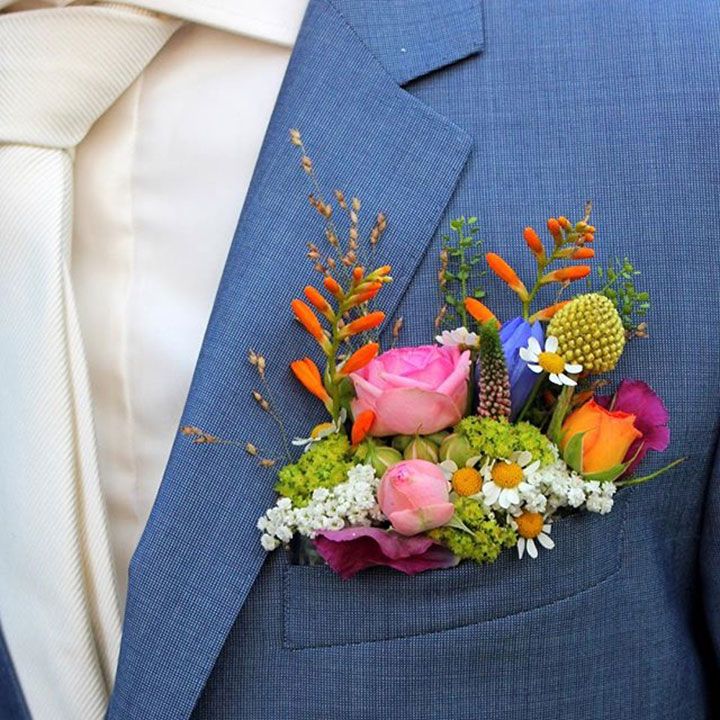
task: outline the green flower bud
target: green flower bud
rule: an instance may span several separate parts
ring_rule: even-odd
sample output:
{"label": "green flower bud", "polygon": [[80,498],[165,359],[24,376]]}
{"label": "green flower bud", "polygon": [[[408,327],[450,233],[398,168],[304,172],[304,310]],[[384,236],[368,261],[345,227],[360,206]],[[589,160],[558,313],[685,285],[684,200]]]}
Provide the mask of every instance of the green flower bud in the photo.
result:
{"label": "green flower bud", "polygon": [[450,433],[446,431],[441,431],[425,436],[427,440],[439,446],[443,441]]}
{"label": "green flower bud", "polygon": [[374,448],[370,456],[370,463],[374,469],[377,476],[381,478],[387,470],[395,464],[403,460],[402,454],[394,448],[385,446],[379,446]]}
{"label": "green flower bud", "polygon": [[426,438],[418,436],[413,439],[406,447],[404,451],[404,457],[406,460],[419,459],[435,463],[438,462],[438,447]]}
{"label": "green flower bud", "polygon": [[445,438],[440,446],[439,455],[441,461],[450,460],[454,462],[459,467],[464,467],[466,463],[474,454],[466,437],[462,434],[454,433]]}
{"label": "green flower bud", "polygon": [[393,447],[402,453],[406,448],[413,440],[413,436],[405,435],[398,435],[393,438],[392,443],[392,447]]}

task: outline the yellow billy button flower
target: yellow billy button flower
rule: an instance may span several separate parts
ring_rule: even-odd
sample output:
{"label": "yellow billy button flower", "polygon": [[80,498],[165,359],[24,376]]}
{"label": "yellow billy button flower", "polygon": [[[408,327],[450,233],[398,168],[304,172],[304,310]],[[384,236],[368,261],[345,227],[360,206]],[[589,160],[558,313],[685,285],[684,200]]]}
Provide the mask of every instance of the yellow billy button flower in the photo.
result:
{"label": "yellow billy button flower", "polygon": [[536,373],[546,372],[549,376],[550,381],[558,385],[576,386],[576,380],[569,376],[579,374],[584,368],[578,363],[566,363],[564,358],[558,352],[558,339],[553,336],[547,336],[544,350],[533,336],[528,339],[528,346],[520,349],[519,355],[528,365],[529,369]]}
{"label": "yellow billy button flower", "polygon": [[539,513],[525,511],[510,519],[511,525],[519,535],[517,543],[518,556],[521,560],[526,551],[529,556],[534,559],[539,555],[536,543],[549,550],[555,547],[554,541],[550,538],[551,525],[545,522],[543,515]]}

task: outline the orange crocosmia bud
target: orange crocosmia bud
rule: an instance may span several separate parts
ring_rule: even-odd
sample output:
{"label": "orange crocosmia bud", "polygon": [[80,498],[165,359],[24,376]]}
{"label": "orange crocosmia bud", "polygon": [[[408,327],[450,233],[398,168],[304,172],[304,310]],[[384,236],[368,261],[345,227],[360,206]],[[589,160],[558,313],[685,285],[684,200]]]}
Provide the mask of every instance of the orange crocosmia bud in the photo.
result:
{"label": "orange crocosmia bud", "polygon": [[595,256],[595,252],[593,248],[584,247],[580,247],[573,252],[571,256],[572,259],[590,259]]}
{"label": "orange crocosmia bud", "polygon": [[316,288],[309,286],[305,286],[304,293],[309,302],[317,309],[322,312],[328,311],[331,308],[325,299]]}
{"label": "orange crocosmia bud", "polygon": [[490,309],[477,299],[470,297],[466,297],[464,301],[464,306],[466,310],[478,323],[482,324],[490,320],[495,320],[497,323],[497,319]]}
{"label": "orange crocosmia bud", "polygon": [[559,216],[558,221],[562,228],[566,230],[569,230],[572,226],[571,222],[567,218],[563,216]]}
{"label": "orange crocosmia bud", "polygon": [[577,265],[579,266],[568,267],[559,269],[544,276],[542,280],[543,284],[551,282],[572,282],[588,276],[592,269],[586,265]]}
{"label": "orange crocosmia bud", "polygon": [[342,291],[340,286],[335,279],[330,276],[326,276],[323,282],[324,286],[332,295],[336,297],[342,294]]}
{"label": "orange crocosmia bud", "polygon": [[295,376],[307,390],[324,403],[330,402],[330,397],[323,384],[320,372],[317,366],[311,359],[306,357],[306,358],[292,362],[290,366],[291,370]]}
{"label": "orange crocosmia bud", "polygon": [[594,242],[594,237],[593,233],[587,232],[589,233],[584,234],[582,240],[586,243],[590,243]]}
{"label": "orange crocosmia bud", "polygon": [[351,431],[351,444],[355,446],[362,442],[368,434],[375,419],[375,413],[371,410],[365,410],[358,415],[353,424]]}
{"label": "orange crocosmia bud", "polygon": [[531,227],[525,227],[523,234],[524,238],[529,248],[536,256],[541,257],[544,253],[544,247],[536,231]]}
{"label": "orange crocosmia bud", "polygon": [[559,222],[556,218],[549,218],[547,222],[547,227],[550,233],[555,237],[561,234],[561,226]]}
{"label": "orange crocosmia bud", "polygon": [[511,266],[501,257],[494,253],[486,253],[486,260],[490,268],[499,278],[505,282],[516,292],[522,297],[526,299],[528,295],[527,289]]}
{"label": "orange crocosmia bud", "polygon": [[384,276],[389,275],[393,268],[389,265],[385,265],[375,270],[373,274],[383,277]]}
{"label": "orange crocosmia bud", "polygon": [[379,347],[378,343],[371,342],[358,349],[350,356],[339,371],[339,375],[346,376],[357,371],[364,367],[376,357],[379,351]]}
{"label": "orange crocosmia bud", "polygon": [[296,318],[312,337],[319,341],[324,338],[324,333],[321,325],[317,317],[309,306],[301,300],[295,298],[291,303],[291,309]]}
{"label": "orange crocosmia bud", "polygon": [[551,319],[556,313],[570,302],[569,300],[557,303],[540,310],[531,316],[530,321],[531,324],[538,320],[542,320],[546,321]]}
{"label": "orange crocosmia bud", "polygon": [[359,282],[363,277],[364,272],[364,268],[358,266],[353,269],[352,274],[353,278],[355,282]]}
{"label": "orange crocosmia bud", "polygon": [[344,335],[354,335],[371,330],[379,326],[384,321],[385,315],[382,311],[375,311],[350,322],[344,329]]}

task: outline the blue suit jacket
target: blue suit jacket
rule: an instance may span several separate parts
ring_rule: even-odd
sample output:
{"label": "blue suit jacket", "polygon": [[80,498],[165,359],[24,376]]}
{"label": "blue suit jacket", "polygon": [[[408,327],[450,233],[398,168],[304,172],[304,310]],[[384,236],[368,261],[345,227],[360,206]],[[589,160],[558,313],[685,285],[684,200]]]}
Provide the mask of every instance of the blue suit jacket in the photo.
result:
{"label": "blue suit jacket", "polygon": [[[183,420],[239,441],[274,436],[267,416],[248,402],[256,378],[245,357],[250,346],[265,353],[290,433],[305,433],[318,411],[287,377],[288,362],[305,353],[303,338],[289,316],[288,302],[312,276],[304,244],[319,237],[321,225],[306,203],[304,182],[287,129],[300,127],[327,190],[338,187],[361,197],[367,216],[382,208],[391,220],[377,256],[393,265],[395,280],[383,297],[385,312],[405,317],[404,344],[430,342],[437,305],[435,274],[440,235],[454,216],[477,214],[487,250],[497,250],[525,273],[532,267],[519,232],[525,224],[540,226],[549,214],[577,215],[587,197],[594,200],[600,261],[629,255],[643,271],[642,284],[652,293],[651,339],[633,344],[616,374],[649,380],[666,400],[672,415],[673,455],[689,454],[689,462],[650,484],[621,492],[609,517],[578,515],[555,526],[556,550],[527,563],[507,554],[491,567],[468,565],[411,578],[377,569],[344,583],[324,568],[290,566],[281,551],[268,558],[259,546],[255,520],[273,500],[272,478],[234,448],[177,443],[147,528],[132,562],[122,651],[109,720],[262,719],[524,720],[697,719],[720,716],[711,691],[717,685],[720,632],[720,482],[712,477],[718,430],[719,344],[720,18],[715,0],[333,0],[312,0],[270,124],[224,273]],[[507,289],[488,279],[490,305],[505,319],[515,311]]]}

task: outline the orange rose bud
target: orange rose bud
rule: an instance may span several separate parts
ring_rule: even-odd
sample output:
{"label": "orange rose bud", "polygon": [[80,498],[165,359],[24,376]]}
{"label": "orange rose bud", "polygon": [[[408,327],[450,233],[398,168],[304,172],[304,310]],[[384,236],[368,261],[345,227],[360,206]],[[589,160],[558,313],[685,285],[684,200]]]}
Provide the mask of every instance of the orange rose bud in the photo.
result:
{"label": "orange rose bud", "polygon": [[490,268],[498,277],[509,285],[514,291],[520,295],[522,299],[526,300],[528,295],[527,289],[511,266],[507,263],[498,255],[494,253],[486,253],[486,260]]}
{"label": "orange rose bud", "polygon": [[360,348],[351,355],[343,365],[339,371],[339,375],[346,376],[361,369],[376,357],[379,351],[379,344],[372,342]]}
{"label": "orange rose bud", "polygon": [[322,312],[326,312],[331,309],[327,302],[317,289],[311,286],[305,286],[304,293],[309,302],[317,309]]}
{"label": "orange rose bud", "polygon": [[560,444],[562,451],[575,434],[584,433],[582,444],[582,472],[586,474],[606,471],[624,462],[630,446],[643,435],[634,425],[636,415],[618,411],[609,411],[591,399],[568,416],[563,425],[563,437]]}
{"label": "orange rose bud", "polygon": [[319,341],[323,340],[325,336],[321,325],[317,317],[309,306],[301,300],[295,298],[291,303],[291,309],[296,318],[312,337]]}
{"label": "orange rose bud", "polygon": [[379,326],[384,321],[385,315],[382,311],[375,311],[350,322],[343,330],[343,335],[345,336],[354,335],[371,330]]}
{"label": "orange rose bud", "polygon": [[577,266],[562,268],[554,271],[544,276],[541,281],[543,285],[552,282],[572,282],[588,276],[592,269],[586,265],[579,265]]}
{"label": "orange rose bud", "polygon": [[531,316],[529,320],[531,324],[538,320],[543,321],[549,321],[556,313],[571,301],[567,300],[552,305],[540,310]]}
{"label": "orange rose bud", "polygon": [[542,257],[544,254],[544,247],[536,231],[531,227],[526,227],[524,230],[523,235],[526,242],[531,251],[538,257]]}
{"label": "orange rose bud", "polygon": [[556,218],[549,218],[547,222],[547,227],[549,231],[553,237],[558,237],[561,233],[561,226],[559,222]]}
{"label": "orange rose bud", "polygon": [[572,259],[590,259],[594,257],[595,253],[594,249],[585,247],[580,247],[573,252],[571,256]]}
{"label": "orange rose bud", "polygon": [[364,272],[364,268],[358,266],[353,269],[352,274],[353,278],[355,282],[359,282],[363,277]]}
{"label": "orange rose bud", "polygon": [[558,221],[560,225],[563,229],[567,230],[571,229],[572,225],[570,221],[566,217],[562,216],[558,216]]}
{"label": "orange rose bud", "polygon": [[365,410],[358,415],[353,424],[351,431],[351,444],[355,446],[362,442],[368,434],[375,419],[375,413],[371,410]]}
{"label": "orange rose bud", "polygon": [[466,297],[464,301],[464,306],[466,310],[478,323],[482,324],[490,320],[495,320],[497,323],[497,319],[490,309],[477,299],[470,297]]}
{"label": "orange rose bud", "polygon": [[320,372],[315,363],[309,358],[305,358],[291,363],[290,368],[295,376],[307,390],[324,403],[328,403],[331,399],[323,384]]}
{"label": "orange rose bud", "polygon": [[342,295],[342,290],[340,286],[335,279],[330,276],[326,276],[323,282],[324,286],[333,296],[338,297]]}

